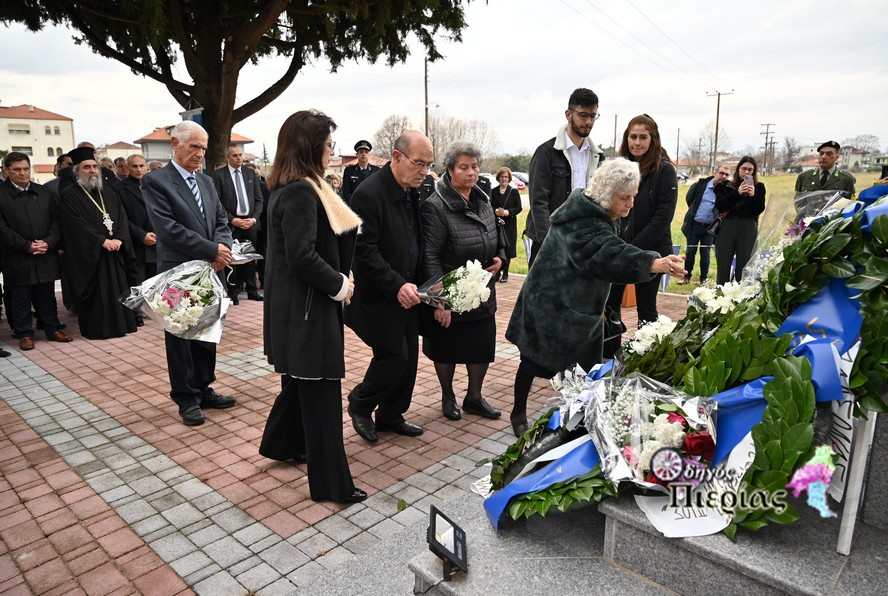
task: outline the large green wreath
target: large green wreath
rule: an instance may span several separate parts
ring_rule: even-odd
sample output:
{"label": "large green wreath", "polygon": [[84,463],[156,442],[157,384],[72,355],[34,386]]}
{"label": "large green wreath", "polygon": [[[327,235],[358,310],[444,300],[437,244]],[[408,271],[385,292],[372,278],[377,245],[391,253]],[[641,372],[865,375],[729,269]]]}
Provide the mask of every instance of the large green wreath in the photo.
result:
{"label": "large green wreath", "polygon": [[[785,488],[795,470],[812,455],[814,403],[810,361],[787,355],[791,336],[772,336],[792,310],[814,297],[832,278],[847,279],[847,285],[860,291],[862,324],[859,351],[852,370],[849,386],[855,397],[855,415],[864,416],[866,411],[888,412],[884,398],[888,380],[888,215],[875,217],[869,233],[861,231],[861,213],[849,218],[836,214],[813,223],[801,238],[783,248],[783,261],[770,270],[759,295],[724,314],[703,312],[692,307],[671,333],[644,354],[628,356],[625,373],[638,372],[680,388],[691,395],[711,395],[770,374],[774,378],[763,387],[767,405],[761,421],[751,429],[757,455],[742,479],[740,490],[751,494],[759,490],[772,494]],[[562,512],[583,503],[589,504],[618,493],[597,467],[584,476],[553,485],[542,491],[517,496],[509,503],[508,514],[514,519],[547,513],[553,506]],[[507,473],[542,434],[551,410],[493,462],[491,478],[494,490],[502,489]],[[799,518],[791,505],[781,512],[775,509],[737,510],[724,533],[733,539],[739,526],[755,531],[771,523],[788,524]]]}

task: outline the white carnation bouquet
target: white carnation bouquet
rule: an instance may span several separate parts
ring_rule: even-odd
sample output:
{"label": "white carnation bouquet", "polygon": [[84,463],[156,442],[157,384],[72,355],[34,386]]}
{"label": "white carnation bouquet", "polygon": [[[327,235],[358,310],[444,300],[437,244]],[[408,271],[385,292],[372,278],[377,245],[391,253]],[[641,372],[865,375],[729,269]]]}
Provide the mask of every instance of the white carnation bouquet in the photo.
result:
{"label": "white carnation bouquet", "polygon": [[478,260],[469,260],[466,264],[435,279],[430,280],[417,289],[421,300],[425,303],[437,308],[445,308],[449,306],[450,310],[458,313],[470,311],[478,307],[490,297],[489,283],[492,277],[491,273],[483,268]]}
{"label": "white carnation bouquet", "polygon": [[629,352],[641,355],[645,354],[652,346],[662,339],[670,334],[675,328],[677,323],[667,316],[663,315],[659,315],[658,320],[645,323],[636,333],[633,340],[628,342],[626,348]]}
{"label": "white carnation bouquet", "polygon": [[180,338],[218,343],[221,339],[224,317],[229,304],[222,282],[208,261],[194,260],[182,264],[148,279],[140,285],[130,288],[129,294],[119,298],[124,305],[134,310],[140,310],[151,319],[154,314],[161,318],[165,330]]}

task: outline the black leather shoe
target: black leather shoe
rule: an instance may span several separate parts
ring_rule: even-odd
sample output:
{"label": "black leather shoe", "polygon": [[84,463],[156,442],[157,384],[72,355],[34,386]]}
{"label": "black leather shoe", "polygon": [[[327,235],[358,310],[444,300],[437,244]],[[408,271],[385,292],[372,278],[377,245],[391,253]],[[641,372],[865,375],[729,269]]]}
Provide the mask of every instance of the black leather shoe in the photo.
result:
{"label": "black leather shoe", "polygon": [[199,406],[193,405],[186,408],[180,412],[183,422],[187,426],[196,426],[201,425],[206,421]]}
{"label": "black leather shoe", "polygon": [[513,431],[516,437],[520,437],[527,431],[529,427],[527,423],[523,422],[515,423],[513,421],[512,425]]}
{"label": "black leather shoe", "polygon": [[344,503],[358,503],[363,501],[368,498],[368,494],[362,489],[355,488],[351,495],[345,499]]}
{"label": "black leather shoe", "polygon": [[425,431],[422,427],[406,421],[401,421],[400,423],[391,425],[379,424],[376,425],[376,430],[380,432],[393,432],[401,435],[414,437],[422,435]]}
{"label": "black leather shoe", "polygon": [[294,461],[300,464],[304,464],[307,463],[307,456],[304,454],[298,454],[293,457]]}
{"label": "black leather shoe", "polygon": [[247,296],[248,300],[258,301],[260,302],[264,301],[264,297],[257,292],[248,292]]}
{"label": "black leather shoe", "polygon": [[205,408],[224,409],[229,408],[235,405],[237,400],[233,397],[225,396],[219,394],[214,391],[204,395],[201,400],[201,407]]}
{"label": "black leather shoe", "polygon": [[0,348],[0,357],[6,358],[4,357],[8,357],[12,354],[10,352],[4,349]]}
{"label": "black leather shoe", "polygon": [[465,412],[479,415],[486,418],[493,419],[499,418],[501,416],[501,412],[489,405],[483,397],[475,400],[464,399],[462,406],[462,408]]}
{"label": "black leather shoe", "polygon": [[369,416],[364,416],[353,412],[351,405],[348,408],[348,413],[351,417],[353,426],[358,435],[368,442],[374,443],[378,441],[377,430],[372,420]]}
{"label": "black leather shoe", "polygon": [[442,400],[442,411],[445,417],[451,420],[461,420],[461,415],[455,399],[451,399],[447,400]]}
{"label": "black leather shoe", "polygon": [[499,280],[500,283],[506,283],[508,280],[508,273],[503,273]]}
{"label": "black leather shoe", "polygon": [[230,297],[232,305],[239,305],[239,300],[237,296],[237,295],[230,296]]}

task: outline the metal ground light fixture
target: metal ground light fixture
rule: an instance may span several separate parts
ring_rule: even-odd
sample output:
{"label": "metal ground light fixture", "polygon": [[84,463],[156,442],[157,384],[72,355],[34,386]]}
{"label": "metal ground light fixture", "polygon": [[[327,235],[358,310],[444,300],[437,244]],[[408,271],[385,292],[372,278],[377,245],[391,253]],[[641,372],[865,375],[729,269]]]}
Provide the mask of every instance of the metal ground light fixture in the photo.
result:
{"label": "metal ground light fixture", "polygon": [[427,539],[430,551],[443,560],[443,581],[451,581],[453,569],[468,572],[466,532],[437,509],[434,505],[430,505],[430,522],[427,533]]}

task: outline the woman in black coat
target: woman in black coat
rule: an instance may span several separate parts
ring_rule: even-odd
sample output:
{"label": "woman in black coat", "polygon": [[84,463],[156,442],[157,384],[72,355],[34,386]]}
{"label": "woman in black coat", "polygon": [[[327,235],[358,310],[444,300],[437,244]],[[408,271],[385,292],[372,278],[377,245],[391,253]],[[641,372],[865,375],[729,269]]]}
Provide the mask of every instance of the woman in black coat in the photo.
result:
{"label": "woman in black coat", "polygon": [[[672,254],[671,224],[677,203],[677,178],[676,171],[661,143],[658,126],[650,116],[642,114],[630,120],[624,133],[620,151],[621,156],[638,164],[642,175],[634,205],[628,217],[622,219],[621,239],[641,249],[655,251],[664,257]],[[649,281],[635,284],[638,320],[639,324],[658,320],[657,297],[660,284],[660,275],[656,275]],[[613,284],[606,307],[620,317],[625,285]],[[620,348],[622,337],[618,336],[604,343],[604,358],[611,358]]]}
{"label": "woman in black coat", "polygon": [[273,192],[268,209],[268,241],[264,311],[264,345],[268,360],[282,376],[282,388],[269,415],[259,452],[265,457],[282,461],[292,459],[307,464],[311,499],[351,503],[365,500],[367,493],[354,487],[343,444],[341,379],[344,375],[344,356],[343,303],[347,303],[353,291],[349,276],[360,220],[322,178],[334,151],[330,135],[337,125],[326,115],[312,110],[296,112],[285,121],[279,134],[275,163],[268,181]]}
{"label": "woman in black coat", "polygon": [[495,215],[505,221],[505,234],[508,244],[505,248],[506,259],[501,269],[500,282],[504,283],[508,282],[508,272],[511,259],[516,258],[517,226],[517,216],[522,210],[520,194],[516,189],[510,186],[512,178],[511,169],[502,166],[496,173],[496,179],[499,183],[498,187],[492,189],[490,196]]}
{"label": "woman in black coat", "polygon": [[[505,251],[499,247],[497,226],[489,198],[476,184],[479,174],[480,151],[472,144],[459,142],[451,145],[445,153],[444,164],[447,171],[437,184],[435,192],[422,202],[421,208],[424,244],[422,270],[424,279],[432,279],[463,266],[470,260],[478,260],[486,270],[496,275],[505,259]],[[442,390],[442,411],[447,419],[458,420],[462,416],[456,404],[453,381],[457,363],[467,364],[468,386],[462,408],[467,412],[497,419],[501,413],[486,402],[481,393],[484,378],[490,363],[494,361],[496,328],[494,315],[496,310],[495,285],[491,279],[489,299],[474,310],[463,313],[452,313],[450,309],[438,308],[433,311],[434,320],[427,316],[423,327],[423,353],[433,361]]]}
{"label": "woman in black coat", "polygon": [[750,258],[757,238],[757,217],[764,211],[766,190],[765,185],[757,180],[757,165],[753,157],[745,156],[739,162],[731,183],[722,183],[715,187],[715,208],[721,214],[727,213],[715,241],[717,269],[717,284],[722,284],[732,281],[731,265],[736,255],[736,261],[733,278],[739,281],[742,277],[743,270]]}

